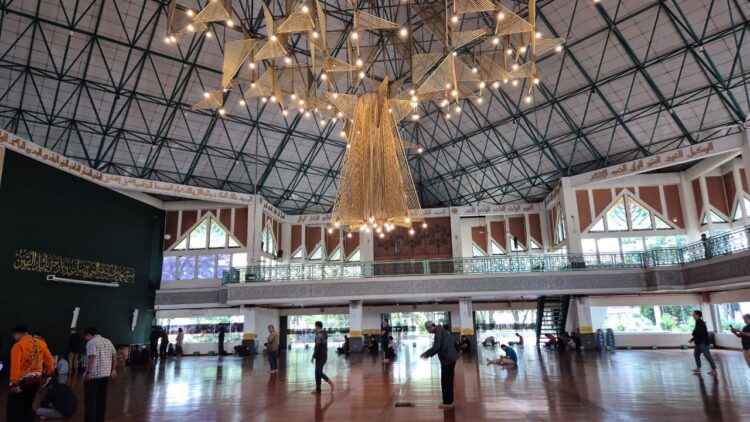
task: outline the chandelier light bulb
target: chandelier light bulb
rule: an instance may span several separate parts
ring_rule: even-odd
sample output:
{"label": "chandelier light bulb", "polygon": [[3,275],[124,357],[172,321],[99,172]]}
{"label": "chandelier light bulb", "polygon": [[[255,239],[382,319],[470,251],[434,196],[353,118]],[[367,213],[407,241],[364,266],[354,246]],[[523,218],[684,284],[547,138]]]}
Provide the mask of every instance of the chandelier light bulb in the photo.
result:
{"label": "chandelier light bulb", "polygon": [[410,228],[409,231],[409,235],[414,235],[415,233],[414,229],[412,228]]}
{"label": "chandelier light bulb", "polygon": [[449,103],[450,102],[446,99],[445,99],[441,102],[441,106],[444,107],[446,107]]}
{"label": "chandelier light bulb", "polygon": [[288,116],[288,112],[286,109],[282,111],[283,116]]}
{"label": "chandelier light bulb", "polygon": [[368,219],[369,223],[373,223],[375,222],[375,218],[372,216]]}
{"label": "chandelier light bulb", "polygon": [[506,78],[507,79],[503,79],[503,83],[507,84],[508,83],[508,79]]}
{"label": "chandelier light bulb", "polygon": [[454,110],[456,114],[459,114],[461,111],[462,110],[460,106],[457,105]]}
{"label": "chandelier light bulb", "polygon": [[497,87],[498,89],[500,85],[499,81],[495,81],[494,83],[493,81],[493,88],[497,89]]}
{"label": "chandelier light bulb", "polygon": [[304,108],[300,108],[299,107],[298,112],[301,114],[305,111]]}
{"label": "chandelier light bulb", "polygon": [[169,44],[171,41],[169,37],[165,37],[164,40],[165,43]]}
{"label": "chandelier light bulb", "polygon": [[205,36],[210,39],[213,36],[211,32],[206,32]]}
{"label": "chandelier light bulb", "polygon": [[298,103],[300,106],[304,106],[305,103],[304,100],[300,99],[298,102]]}
{"label": "chandelier light bulb", "polygon": [[534,78],[533,82],[535,85],[539,84],[540,80],[538,78]]}
{"label": "chandelier light bulb", "polygon": [[210,96],[211,95],[207,92],[204,92],[204,98],[209,98]]}
{"label": "chandelier light bulb", "polygon": [[312,37],[315,39],[319,38],[319,33],[317,31],[313,31],[312,33]]}
{"label": "chandelier light bulb", "polygon": [[457,15],[453,15],[451,19],[451,20],[453,23],[457,23],[458,21],[458,17]]}
{"label": "chandelier light bulb", "polygon": [[361,71],[359,74],[359,78],[362,79],[364,79],[366,76],[365,72]]}
{"label": "chandelier light bulb", "polygon": [[500,12],[499,12],[497,16],[498,20],[503,20],[505,17],[504,13],[502,11]]}
{"label": "chandelier light bulb", "polygon": [[377,227],[376,230],[377,233],[382,234],[382,229],[381,227]]}
{"label": "chandelier light bulb", "polygon": [[305,111],[304,113],[304,117],[309,118],[311,117],[311,115],[310,111]]}
{"label": "chandelier light bulb", "polygon": [[252,69],[254,69],[256,67],[254,62],[250,62],[249,64],[249,68]]}
{"label": "chandelier light bulb", "polygon": [[527,47],[525,46],[521,46],[520,51],[521,54],[525,54],[527,50]]}
{"label": "chandelier light bulb", "polygon": [[172,35],[171,37],[170,35],[170,41],[174,43],[178,40],[177,39],[176,36]]}
{"label": "chandelier light bulb", "polygon": [[385,236],[385,234],[381,232],[379,235],[380,238],[384,238]]}
{"label": "chandelier light bulb", "polygon": [[537,39],[541,39],[542,37],[542,33],[540,32],[536,32],[536,34],[535,35]]}
{"label": "chandelier light bulb", "polygon": [[234,22],[230,19],[226,21],[226,25],[231,28],[232,27],[234,26]]}
{"label": "chandelier light bulb", "polygon": [[194,26],[192,24],[188,24],[186,28],[187,30],[191,32],[194,31]]}
{"label": "chandelier light bulb", "polygon": [[454,57],[457,56],[457,51],[453,51],[452,54]]}
{"label": "chandelier light bulb", "polygon": [[333,96],[334,100],[335,99],[339,97],[339,94],[336,92],[334,92],[332,96]]}
{"label": "chandelier light bulb", "polygon": [[478,97],[476,100],[477,103],[479,104],[483,103],[483,99],[482,97]]}
{"label": "chandelier light bulb", "polygon": [[326,73],[322,73],[320,77],[322,81],[323,80],[327,80],[327,75]]}
{"label": "chandelier light bulb", "polygon": [[512,67],[514,71],[515,70],[518,69],[519,65],[518,67],[518,64],[514,63]]}
{"label": "chandelier light bulb", "polygon": [[337,114],[337,115],[339,118],[343,117],[343,112],[340,112],[340,110]]}
{"label": "chandelier light bulb", "polygon": [[240,99],[239,102],[239,103],[241,106],[245,106],[246,105],[246,101],[244,99]]}
{"label": "chandelier light bulb", "polygon": [[261,97],[261,101],[262,103],[266,103],[267,102],[267,98],[265,97]]}
{"label": "chandelier light bulb", "polygon": [[408,29],[405,27],[399,31],[399,33],[402,38],[406,38],[408,35]]}
{"label": "chandelier light bulb", "polygon": [[486,83],[483,81],[482,80],[479,84],[479,88],[482,89],[486,87]]}
{"label": "chandelier light bulb", "polygon": [[356,40],[358,39],[358,33],[356,32],[352,32],[351,35],[351,39]]}
{"label": "chandelier light bulb", "polygon": [[340,133],[341,138],[342,137],[346,137],[346,132],[342,130]]}
{"label": "chandelier light bulb", "polygon": [[332,234],[333,233],[333,229],[332,228],[328,228],[327,230],[328,234]]}
{"label": "chandelier light bulb", "polygon": [[327,120],[323,119],[320,122],[320,124],[323,128],[326,124],[326,121]]}
{"label": "chandelier light bulb", "polygon": [[331,122],[334,124],[338,121],[337,120],[334,116],[334,118],[331,118]]}
{"label": "chandelier light bulb", "polygon": [[416,91],[413,89],[412,88],[409,92],[409,94],[413,96],[414,95],[416,94]]}
{"label": "chandelier light bulb", "polygon": [[494,45],[498,45],[500,42],[500,38],[498,37],[493,37],[492,42]]}
{"label": "chandelier light bulb", "polygon": [[561,47],[563,46],[559,45],[555,47],[555,51],[557,52],[561,52],[563,48]]}
{"label": "chandelier light bulb", "polygon": [[191,17],[194,16],[194,11],[192,9],[188,9],[186,12],[187,16]]}
{"label": "chandelier light bulb", "polygon": [[416,113],[411,116],[411,117],[413,121],[415,121],[419,120],[420,116]]}
{"label": "chandelier light bulb", "polygon": [[296,100],[296,94],[294,93],[293,92],[290,96],[290,98],[294,100],[295,98]]}
{"label": "chandelier light bulb", "polygon": [[284,60],[286,64],[290,64],[292,63],[292,59],[289,57],[285,57]]}
{"label": "chandelier light bulb", "polygon": [[[418,102],[411,102],[412,109],[413,108],[417,108],[418,106]],[[391,111],[389,108],[389,112]]]}
{"label": "chandelier light bulb", "polygon": [[370,232],[370,228],[366,226],[365,226],[364,230],[367,234],[368,233]]}
{"label": "chandelier light bulb", "polygon": [[418,97],[416,96],[412,96],[411,99],[412,102],[416,102],[418,101]]}
{"label": "chandelier light bulb", "polygon": [[226,113],[227,112],[223,109],[219,109],[218,112],[220,115],[224,116]]}
{"label": "chandelier light bulb", "polygon": [[507,51],[507,55],[513,55],[513,51],[510,47]]}
{"label": "chandelier light bulb", "polygon": [[455,89],[451,91],[451,96],[456,97],[458,97],[458,91]]}
{"label": "chandelier light bulb", "polygon": [[271,35],[270,38],[271,41],[274,42],[278,40],[278,37],[275,35]]}
{"label": "chandelier light bulb", "polygon": [[428,227],[427,223],[425,222],[422,223],[422,228],[425,229]]}
{"label": "chandelier light bulb", "polygon": [[446,119],[450,119],[451,117],[450,113],[446,113],[445,116]]}
{"label": "chandelier light bulb", "polygon": [[451,88],[451,84],[450,83],[446,83],[446,89],[450,89]]}
{"label": "chandelier light bulb", "polygon": [[[422,147],[420,147],[417,149],[417,153],[419,154],[422,154],[424,151]],[[408,220],[407,222],[409,222]]]}
{"label": "chandelier light bulb", "polygon": [[337,228],[340,227],[340,223],[337,221],[338,222],[334,222],[334,226]]}
{"label": "chandelier light bulb", "polygon": [[362,59],[360,58],[358,58],[355,63],[357,67],[362,67],[363,65],[364,64]]}
{"label": "chandelier light bulb", "polygon": [[306,5],[305,4],[302,8],[302,10],[304,13],[308,13],[309,11],[309,7]]}
{"label": "chandelier light bulb", "polygon": [[526,103],[531,103],[532,99],[533,98],[529,95],[528,94],[525,98]]}
{"label": "chandelier light bulb", "polygon": [[255,82],[252,82],[251,84],[251,88],[255,88],[256,86]]}
{"label": "chandelier light bulb", "polygon": [[274,95],[273,94],[270,98],[271,102],[275,102],[277,101],[277,97]]}
{"label": "chandelier light bulb", "polygon": [[350,232],[348,233],[347,234],[347,238],[352,238],[352,233]]}
{"label": "chandelier light bulb", "polygon": [[513,80],[512,83],[512,84],[514,87],[518,85],[518,81],[517,80]]}
{"label": "chandelier light bulb", "polygon": [[472,67],[472,73],[476,73],[474,74],[478,73],[478,68],[476,67]]}

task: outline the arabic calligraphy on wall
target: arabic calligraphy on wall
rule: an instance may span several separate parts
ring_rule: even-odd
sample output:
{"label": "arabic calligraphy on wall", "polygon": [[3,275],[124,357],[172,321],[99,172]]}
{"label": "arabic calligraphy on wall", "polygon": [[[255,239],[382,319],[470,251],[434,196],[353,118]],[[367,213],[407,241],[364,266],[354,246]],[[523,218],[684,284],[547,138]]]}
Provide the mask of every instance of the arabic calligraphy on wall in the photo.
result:
{"label": "arabic calligraphy on wall", "polygon": [[684,161],[693,160],[697,157],[701,157],[706,156],[715,150],[713,142],[709,142],[704,145],[694,146],[677,150],[673,152],[659,154],[654,156],[633,161],[629,164],[623,164],[619,166],[606,168],[592,173],[589,180],[592,181],[598,181],[612,177],[617,177],[633,173],[633,174],[664,167],[666,164],[670,166]]}
{"label": "arabic calligraphy on wall", "polygon": [[16,258],[13,264],[14,270],[37,272],[69,278],[79,278],[90,280],[125,283],[132,283],[135,279],[135,268],[66,257],[30,250],[20,249],[16,251]]}
{"label": "arabic calligraphy on wall", "polygon": [[15,136],[6,131],[0,129],[0,145],[24,155],[85,179],[110,188],[117,189],[133,190],[148,193],[182,197],[202,200],[243,204],[252,204],[254,195],[170,183],[109,174],[104,173],[69,159],[62,155],[42,147],[32,142]]}

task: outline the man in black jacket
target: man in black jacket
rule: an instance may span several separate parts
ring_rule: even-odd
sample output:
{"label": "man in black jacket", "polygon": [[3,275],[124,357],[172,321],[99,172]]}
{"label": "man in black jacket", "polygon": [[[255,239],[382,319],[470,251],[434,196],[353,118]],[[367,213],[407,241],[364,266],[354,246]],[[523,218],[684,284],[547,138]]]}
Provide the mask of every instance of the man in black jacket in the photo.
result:
{"label": "man in black jacket", "polygon": [[695,327],[692,333],[693,337],[689,342],[695,344],[694,352],[694,356],[696,364],[696,368],[692,370],[695,374],[700,373],[701,365],[700,355],[703,354],[709,363],[711,368],[710,375],[717,376],[716,365],[711,355],[709,347],[709,334],[705,323],[702,319],[702,312],[698,310],[695,310],[692,315],[695,321]]}
{"label": "man in black jacket", "polygon": [[441,366],[441,384],[443,401],[438,407],[442,409],[452,409],[454,405],[453,389],[454,385],[454,376],[455,366],[458,355],[455,345],[451,339],[451,335],[441,326],[437,326],[432,321],[428,321],[424,324],[427,331],[435,335],[433,346],[422,354],[420,357],[426,359],[437,354],[439,358]]}
{"label": "man in black jacket", "polygon": [[72,373],[78,372],[80,359],[85,353],[85,346],[82,338],[75,328],[70,328],[70,334],[68,344],[68,360],[71,374]]}
{"label": "man in black jacket", "polygon": [[49,387],[44,396],[41,402],[41,406],[35,413],[42,419],[62,419],[71,417],[77,412],[78,406],[78,402],[71,388],[65,384],[58,383],[55,377],[49,379],[48,385]]}
{"label": "man in black jacket", "polygon": [[315,373],[316,389],[313,394],[321,394],[321,381],[324,380],[330,385],[332,394],[334,388],[334,384],[323,372],[323,368],[327,360],[327,334],[323,329],[323,325],[321,321],[315,321],[315,341],[314,350],[311,362],[315,364]]}

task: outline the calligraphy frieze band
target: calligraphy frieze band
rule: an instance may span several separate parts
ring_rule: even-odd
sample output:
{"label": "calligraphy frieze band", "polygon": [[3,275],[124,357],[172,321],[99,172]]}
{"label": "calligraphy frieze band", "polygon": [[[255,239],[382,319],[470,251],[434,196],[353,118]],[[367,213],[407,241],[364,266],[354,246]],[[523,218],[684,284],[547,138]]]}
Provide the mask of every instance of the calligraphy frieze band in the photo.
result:
{"label": "calligraphy frieze band", "polygon": [[76,278],[91,280],[124,283],[132,283],[135,279],[135,269],[130,267],[72,258],[19,248],[16,252],[16,258],[13,264],[14,270],[38,272],[55,275],[59,277]]}

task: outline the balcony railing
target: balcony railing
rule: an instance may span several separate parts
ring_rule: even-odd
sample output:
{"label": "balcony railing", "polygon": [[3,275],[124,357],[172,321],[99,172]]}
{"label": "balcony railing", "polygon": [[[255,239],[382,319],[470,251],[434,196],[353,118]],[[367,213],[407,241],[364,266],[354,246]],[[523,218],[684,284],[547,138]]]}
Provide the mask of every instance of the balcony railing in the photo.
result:
{"label": "balcony railing", "polygon": [[523,254],[470,258],[358,262],[339,262],[297,263],[285,265],[233,268],[223,273],[223,284],[254,282],[307,280],[331,280],[396,276],[416,276],[507,273],[615,270],[679,265],[742,252],[750,250],[750,225],[724,234],[678,248],[653,249],[645,251],[614,253],[554,254]]}

